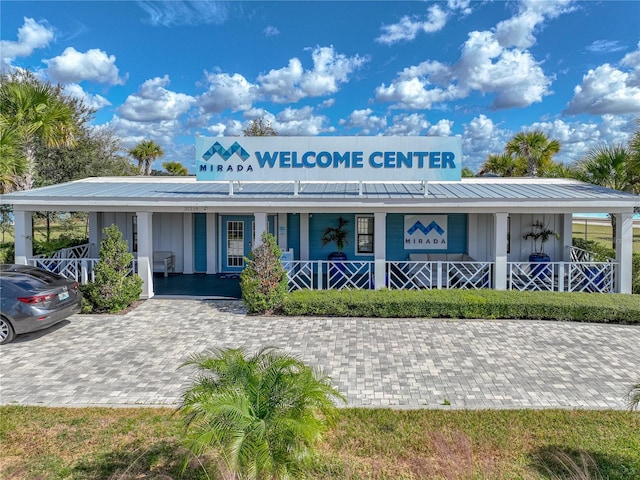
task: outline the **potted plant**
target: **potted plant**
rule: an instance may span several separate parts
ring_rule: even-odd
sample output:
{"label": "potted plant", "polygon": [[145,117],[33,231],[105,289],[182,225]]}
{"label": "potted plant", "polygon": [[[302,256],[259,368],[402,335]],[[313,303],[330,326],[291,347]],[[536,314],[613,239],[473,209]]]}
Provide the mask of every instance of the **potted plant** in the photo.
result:
{"label": "potted plant", "polygon": [[347,259],[346,255],[343,251],[344,247],[348,244],[350,232],[349,230],[345,228],[349,221],[341,216],[338,219],[338,225],[326,227],[322,232],[321,240],[321,244],[323,247],[334,242],[336,245],[336,250],[328,255],[328,260],[343,261]]}
{"label": "potted plant", "polygon": [[530,231],[523,234],[523,240],[532,239],[533,245],[533,251],[529,257],[529,262],[546,262],[550,261],[550,257],[544,252],[544,245],[553,235],[557,240],[560,236],[548,227],[543,224],[539,219],[535,221]]}

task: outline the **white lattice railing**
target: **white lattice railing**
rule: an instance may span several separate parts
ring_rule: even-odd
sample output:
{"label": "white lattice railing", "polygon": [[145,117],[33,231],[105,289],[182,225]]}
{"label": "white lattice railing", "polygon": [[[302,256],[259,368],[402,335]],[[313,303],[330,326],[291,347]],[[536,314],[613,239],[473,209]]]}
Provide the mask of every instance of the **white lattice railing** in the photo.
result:
{"label": "white lattice railing", "polygon": [[588,250],[573,246],[570,246],[570,256],[571,262],[590,262],[594,261],[594,253]]}
{"label": "white lattice railing", "polygon": [[567,291],[573,291],[609,293],[614,292],[614,284],[616,263],[607,262],[584,262],[582,263],[573,263],[569,265],[568,280]]}
{"label": "white lattice railing", "polygon": [[534,290],[543,291],[568,291],[610,293],[614,292],[616,263],[607,262],[508,262],[508,288],[513,290],[528,291]]}
{"label": "white lattice railing", "polygon": [[289,291],[301,289],[319,290],[324,289],[373,289],[373,261],[341,261],[337,262],[323,261],[288,261],[284,264],[289,283]]}
{"label": "white lattice railing", "polygon": [[458,288],[473,289],[492,288],[492,262],[479,262],[446,262],[447,280],[447,288]]}
{"label": "white lattice railing", "polygon": [[391,289],[444,289],[458,288],[469,289],[492,288],[492,262],[482,262],[412,261],[387,262],[387,286]]}
{"label": "white lattice railing", "polygon": [[[95,258],[31,258],[26,262],[31,265],[59,274],[84,284],[95,280],[94,270],[99,259]],[[134,260],[131,265],[131,268],[128,274],[131,275],[137,273],[137,260]]]}
{"label": "white lattice railing", "polygon": [[289,286],[289,291],[304,289],[312,290],[316,288],[318,263],[313,261],[288,261],[283,263],[287,274]]}
{"label": "white lattice railing", "polygon": [[32,258],[42,259],[44,258],[55,259],[65,259],[86,258],[88,257],[90,244],[83,244],[77,246],[66,248],[61,249],[55,252],[50,256],[48,257],[44,255],[36,255]]}
{"label": "white lattice railing", "polygon": [[326,267],[327,288],[340,290],[345,289],[374,289],[373,281],[374,263],[370,261],[340,261],[338,262],[325,262],[322,268]]}
{"label": "white lattice railing", "polygon": [[562,291],[562,286],[557,283],[558,278],[563,279],[565,275],[559,275],[560,270],[564,264],[563,262],[508,262],[507,265],[508,272],[507,285],[510,290],[531,291]]}
{"label": "white lattice railing", "polygon": [[394,261],[392,262],[387,262],[387,287],[390,289],[409,289],[436,288],[438,283],[437,279],[441,278],[441,270],[439,273],[437,262],[421,261]]}

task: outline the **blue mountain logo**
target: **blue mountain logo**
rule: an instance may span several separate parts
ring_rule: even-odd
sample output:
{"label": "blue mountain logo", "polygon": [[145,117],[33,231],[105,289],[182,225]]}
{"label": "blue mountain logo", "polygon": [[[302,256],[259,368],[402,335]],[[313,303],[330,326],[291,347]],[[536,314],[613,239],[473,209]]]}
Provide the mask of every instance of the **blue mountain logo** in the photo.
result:
{"label": "blue mountain logo", "polygon": [[220,143],[216,141],[210,149],[201,156],[207,161],[217,152],[225,161],[229,159],[236,152],[240,158],[245,161],[250,157],[249,153],[237,142],[234,142],[229,149],[225,149]]}
{"label": "blue mountain logo", "polygon": [[431,231],[435,230],[439,235],[443,235],[445,233],[443,228],[438,225],[434,220],[426,227],[418,220],[414,225],[410,227],[407,231],[408,235],[413,235],[416,231],[420,230],[424,235],[428,235]]}

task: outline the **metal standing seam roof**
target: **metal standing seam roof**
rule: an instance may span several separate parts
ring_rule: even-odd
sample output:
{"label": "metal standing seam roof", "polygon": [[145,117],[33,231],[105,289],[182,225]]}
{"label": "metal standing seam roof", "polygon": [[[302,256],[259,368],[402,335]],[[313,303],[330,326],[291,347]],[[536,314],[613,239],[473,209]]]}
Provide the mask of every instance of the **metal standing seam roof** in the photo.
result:
{"label": "metal standing seam roof", "polygon": [[326,200],[387,200],[391,201],[400,200],[442,203],[448,201],[466,203],[470,201],[482,201],[487,203],[511,201],[583,201],[591,204],[595,201],[613,201],[625,207],[640,206],[640,196],[626,193],[572,180],[544,179],[475,178],[454,182],[438,182],[428,183],[426,197],[421,183],[362,183],[362,195],[358,195],[361,187],[357,182],[331,183],[304,182],[300,184],[298,196],[294,196],[294,183],[234,183],[234,195],[229,197],[229,182],[208,182],[198,181],[193,177],[111,177],[107,178],[92,178],[3,195],[2,204],[42,205],[73,201],[78,203],[131,202],[155,201],[174,202],[181,204],[191,201],[249,200],[253,201],[282,199],[295,200],[303,204]]}

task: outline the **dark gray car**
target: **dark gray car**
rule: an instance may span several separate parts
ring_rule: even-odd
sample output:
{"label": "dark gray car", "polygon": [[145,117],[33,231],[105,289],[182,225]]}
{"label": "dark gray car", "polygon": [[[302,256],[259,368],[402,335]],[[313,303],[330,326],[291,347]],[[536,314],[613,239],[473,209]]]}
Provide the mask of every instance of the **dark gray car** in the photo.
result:
{"label": "dark gray car", "polygon": [[81,312],[82,295],[78,289],[78,282],[40,268],[25,265],[3,264],[0,268],[0,344],[10,343],[15,335],[43,329],[63,320],[72,314]]}

